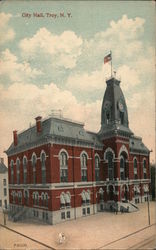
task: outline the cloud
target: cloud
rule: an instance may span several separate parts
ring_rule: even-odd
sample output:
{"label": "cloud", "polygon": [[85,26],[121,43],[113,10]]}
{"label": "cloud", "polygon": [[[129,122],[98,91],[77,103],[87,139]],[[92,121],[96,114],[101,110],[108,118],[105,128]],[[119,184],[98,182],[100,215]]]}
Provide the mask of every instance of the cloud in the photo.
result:
{"label": "cloud", "polygon": [[85,72],[86,73],[76,73],[72,75],[69,76],[66,83],[66,87],[69,89],[79,90],[83,92],[93,92],[99,90],[104,89],[105,84],[105,80],[106,76],[109,76],[110,71],[110,67],[108,64],[105,66],[101,66],[103,67],[99,70],[94,71],[89,73]]}
{"label": "cloud", "polygon": [[11,14],[6,14],[3,12],[1,13],[0,14],[0,44],[4,44],[6,42],[14,39],[15,35],[15,33],[13,29],[11,28],[10,28],[8,24],[12,16]]}
{"label": "cloud", "polygon": [[37,70],[38,69],[33,69],[29,66],[31,65],[25,61],[24,61],[21,63],[18,62],[18,58],[13,54],[11,53],[9,49],[7,49],[1,53],[1,60],[0,75],[10,77],[8,78],[12,81],[21,81],[30,78],[30,79],[42,74],[42,72]]}
{"label": "cloud", "polygon": [[71,69],[75,67],[77,60],[78,57],[81,53],[81,49],[82,41],[81,37],[79,37],[72,31],[64,31],[62,34],[58,35],[53,34],[50,32],[45,28],[40,28],[34,36],[30,38],[26,38],[20,41],[19,47],[21,48],[22,52],[25,56],[34,56],[39,53],[43,53],[47,54],[51,56],[51,60],[55,60],[55,67],[60,67],[62,66],[66,68],[70,68]]}
{"label": "cloud", "polygon": [[121,86],[123,90],[126,90],[134,88],[135,86],[140,84],[141,82],[137,71],[133,68],[131,68],[127,65],[122,65],[122,66],[118,68],[117,73],[118,76],[120,76],[122,81],[121,82]]}

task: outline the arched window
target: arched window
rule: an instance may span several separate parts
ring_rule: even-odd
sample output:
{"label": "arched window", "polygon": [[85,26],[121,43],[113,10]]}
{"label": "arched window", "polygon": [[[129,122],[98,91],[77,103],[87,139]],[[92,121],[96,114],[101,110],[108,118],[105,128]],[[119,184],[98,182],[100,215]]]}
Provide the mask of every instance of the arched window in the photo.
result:
{"label": "arched window", "polygon": [[45,152],[41,152],[40,161],[41,159],[41,164],[42,178],[42,184],[45,184],[46,182],[46,167],[45,163],[46,159],[46,155]]}
{"label": "arched window", "polygon": [[60,200],[61,208],[65,208],[66,201],[65,200],[64,194],[63,192],[60,196]]}
{"label": "arched window", "polygon": [[22,191],[18,192],[18,204],[22,204],[22,192],[20,192]]}
{"label": "arched window", "polygon": [[108,151],[106,155],[106,159],[108,163],[108,176],[109,180],[113,180],[114,176],[114,166],[113,157],[113,153],[109,151]]}
{"label": "arched window", "polygon": [[81,180],[83,181],[87,181],[87,155],[84,153],[83,153],[80,158],[81,162]]}
{"label": "arched window", "polygon": [[121,180],[125,180],[126,176],[126,158],[122,155],[121,154],[120,161],[120,178]]}
{"label": "arched window", "polygon": [[61,152],[60,157],[60,181],[63,182],[68,182],[68,167],[67,160],[67,156],[66,152]]}
{"label": "arched window", "polygon": [[16,161],[16,165],[17,179],[17,184],[21,183],[20,182],[20,162],[19,157]]}
{"label": "arched window", "polygon": [[41,205],[44,206],[45,204],[44,197],[44,193],[42,193],[41,196]]}
{"label": "arched window", "polygon": [[87,191],[83,190],[82,194],[81,192],[82,201],[82,205],[89,205],[90,203],[90,192],[88,189]]}
{"label": "arched window", "polygon": [[148,178],[147,177],[146,163],[146,160],[144,158],[143,163],[143,171],[144,179]]}
{"label": "arched window", "polygon": [[10,163],[11,175],[11,184],[14,184],[14,161],[12,159]]}
{"label": "arched window", "polygon": [[134,179],[137,179],[138,178],[137,171],[137,161],[136,157],[133,161],[134,173]]}
{"label": "arched window", "polygon": [[36,200],[35,204],[38,205],[39,205],[39,196],[38,192],[36,192],[36,196],[35,199],[36,197],[35,201]]}
{"label": "arched window", "polygon": [[48,195],[49,194],[45,193],[45,206],[48,207]]}
{"label": "arched window", "polygon": [[29,192],[30,191],[26,190],[24,192],[24,197],[25,205],[28,205],[29,199]]}
{"label": "arched window", "polygon": [[23,183],[26,184],[27,182],[27,159],[24,155],[23,160]]}
{"label": "arched window", "polygon": [[35,154],[32,155],[32,160],[33,174],[33,183],[36,184],[36,168],[37,158]]}
{"label": "arched window", "polygon": [[95,180],[98,181],[100,180],[100,175],[99,174],[100,170],[99,165],[100,161],[98,156],[95,156]]}

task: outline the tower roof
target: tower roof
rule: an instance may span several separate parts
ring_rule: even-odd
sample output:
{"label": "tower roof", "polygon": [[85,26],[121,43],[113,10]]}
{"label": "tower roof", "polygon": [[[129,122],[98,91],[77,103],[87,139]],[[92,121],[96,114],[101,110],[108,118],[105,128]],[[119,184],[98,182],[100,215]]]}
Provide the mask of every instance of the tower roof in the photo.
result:
{"label": "tower roof", "polygon": [[128,114],[127,107],[123,92],[122,91],[120,87],[120,80],[115,78],[116,77],[111,77],[110,79],[106,80],[107,87],[104,96],[102,105],[101,116],[101,128],[99,134],[107,134],[113,132],[117,133],[117,131],[123,133],[121,132],[128,134],[133,134],[131,130],[129,128]]}

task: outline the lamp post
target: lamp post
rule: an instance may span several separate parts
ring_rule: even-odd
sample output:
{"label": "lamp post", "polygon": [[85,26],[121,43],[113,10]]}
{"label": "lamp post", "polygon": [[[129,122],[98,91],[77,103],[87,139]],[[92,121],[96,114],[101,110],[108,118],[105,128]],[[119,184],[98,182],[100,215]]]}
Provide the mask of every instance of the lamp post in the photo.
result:
{"label": "lamp post", "polygon": [[149,202],[149,192],[147,192],[147,199],[148,213],[148,222],[150,226],[150,215]]}
{"label": "lamp post", "polygon": [[3,211],[3,223],[5,227],[6,225],[6,218],[7,210],[4,206]]}

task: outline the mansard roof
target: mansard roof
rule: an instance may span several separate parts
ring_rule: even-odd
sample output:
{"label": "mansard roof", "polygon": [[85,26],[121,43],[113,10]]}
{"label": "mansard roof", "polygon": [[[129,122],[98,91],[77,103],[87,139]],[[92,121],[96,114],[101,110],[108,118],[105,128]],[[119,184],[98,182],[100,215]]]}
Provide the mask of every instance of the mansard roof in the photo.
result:
{"label": "mansard roof", "polygon": [[84,125],[85,124],[76,122],[63,118],[51,117],[41,121],[42,127],[42,128],[41,132],[37,132],[36,127],[36,125],[31,127],[28,129],[18,134],[18,140],[17,147],[16,145],[15,147],[13,142],[6,152],[8,155],[16,153],[20,151],[23,151],[31,147],[35,147],[36,146],[45,144],[50,142],[55,143],[59,143],[64,142],[65,144],[78,143],[79,141],[79,145],[85,145],[101,147],[102,149],[102,144],[96,134],[92,132],[88,132],[84,129]]}
{"label": "mansard roof", "polygon": [[140,137],[138,137],[134,135],[130,137],[130,146],[129,144],[130,148],[130,152],[133,153],[142,153],[149,154],[150,150],[146,147],[142,141],[142,138]]}

